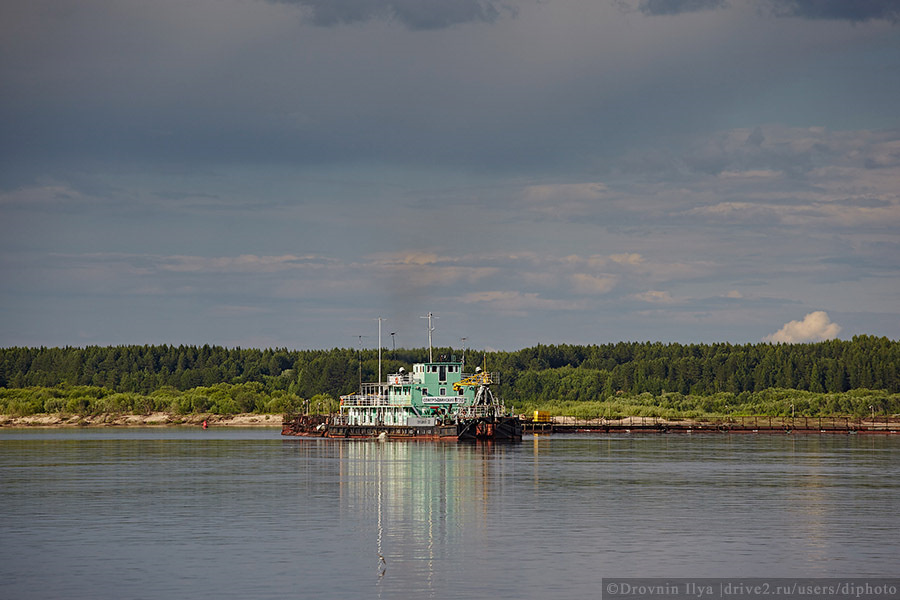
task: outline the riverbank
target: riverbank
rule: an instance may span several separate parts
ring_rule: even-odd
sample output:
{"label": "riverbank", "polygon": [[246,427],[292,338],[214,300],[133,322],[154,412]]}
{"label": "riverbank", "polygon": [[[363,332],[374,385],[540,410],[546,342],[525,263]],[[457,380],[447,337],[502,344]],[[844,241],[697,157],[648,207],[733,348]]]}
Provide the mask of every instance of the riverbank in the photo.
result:
{"label": "riverbank", "polygon": [[74,415],[60,413],[23,416],[0,415],[0,427],[26,427],[30,428],[37,427],[57,428],[62,427],[129,427],[168,426],[191,426],[202,427],[204,420],[211,427],[282,427],[282,414],[262,414],[248,413],[232,415],[197,414],[181,415],[164,412],[153,412],[140,415],[128,414]]}

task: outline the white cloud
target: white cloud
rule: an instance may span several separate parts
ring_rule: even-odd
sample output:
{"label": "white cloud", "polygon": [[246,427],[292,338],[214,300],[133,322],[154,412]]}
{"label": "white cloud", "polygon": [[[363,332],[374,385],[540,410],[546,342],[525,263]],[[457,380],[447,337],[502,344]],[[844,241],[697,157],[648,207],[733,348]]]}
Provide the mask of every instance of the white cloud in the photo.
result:
{"label": "white cloud", "polygon": [[[780,206],[773,202],[721,202],[713,205],[697,207],[686,211],[686,215],[704,218],[712,222],[733,224],[746,223],[778,223],[789,226],[808,227],[827,225],[848,227],[863,226],[886,226],[900,224],[900,204],[888,198],[868,197],[810,202],[791,206]],[[878,206],[859,205],[865,202],[880,202]]]}
{"label": "white cloud", "polygon": [[485,304],[500,312],[524,316],[531,310],[576,310],[583,307],[578,303],[565,300],[558,300],[543,298],[536,293],[526,293],[515,291],[484,291],[468,293],[460,297],[460,301],[466,304]]}
{"label": "white cloud", "polygon": [[583,293],[596,294],[604,294],[612,290],[615,286],[618,280],[615,276],[607,275],[602,275],[598,276],[582,273],[577,273],[572,276],[576,290]]}
{"label": "white cloud", "polygon": [[586,183],[546,184],[538,185],[532,185],[525,188],[524,193],[525,198],[533,202],[550,202],[562,199],[589,200],[601,199],[608,190],[607,186],[600,182],[588,182]]}
{"label": "white cloud", "polygon": [[763,341],[769,342],[796,343],[820,341],[835,338],[841,330],[840,326],[830,320],[826,312],[822,311],[816,311],[806,315],[802,321],[793,320],[787,323],[778,331],[764,338]]}
{"label": "white cloud", "polygon": [[739,202],[720,202],[713,205],[696,207],[689,210],[684,214],[692,217],[696,216],[704,218],[717,223],[768,223],[781,220],[781,214],[783,210],[776,206],[761,203]]}
{"label": "white cloud", "polygon": [[597,182],[581,183],[551,184],[529,186],[523,189],[521,202],[525,210],[559,218],[575,218],[591,214],[596,203],[608,195],[608,189],[605,184]]}
{"label": "white cloud", "polygon": [[636,294],[633,296],[637,299],[644,302],[660,304],[666,304],[674,302],[674,300],[668,291],[649,290],[645,292]]}
{"label": "white cloud", "polygon": [[723,171],[718,176],[723,179],[770,179],[782,176],[782,172],[770,169],[758,169],[756,170],[732,171]]}
{"label": "white cloud", "polygon": [[493,266],[481,266],[476,257],[439,256],[433,253],[412,251],[397,253],[383,253],[374,256],[371,261],[363,261],[356,266],[371,269],[376,273],[393,277],[394,284],[409,287],[424,287],[444,285],[453,285],[464,282],[473,283],[496,274],[499,269]]}
{"label": "white cloud", "polygon": [[[442,261],[436,254],[432,253],[412,251],[406,251],[408,252],[380,254],[373,257],[376,263],[395,265],[429,265],[436,264]],[[442,262],[447,262],[446,257]]]}
{"label": "white cloud", "polygon": [[616,254],[610,255],[610,260],[618,264],[623,265],[637,266],[642,264],[646,261],[640,253],[629,253],[627,254]]}
{"label": "white cloud", "polygon": [[264,256],[246,254],[237,256],[213,257],[190,256],[178,255],[160,258],[159,266],[160,270],[177,272],[194,273],[200,272],[217,273],[247,273],[272,272],[297,269],[301,267],[320,266],[323,259],[314,255],[298,256],[294,255]]}

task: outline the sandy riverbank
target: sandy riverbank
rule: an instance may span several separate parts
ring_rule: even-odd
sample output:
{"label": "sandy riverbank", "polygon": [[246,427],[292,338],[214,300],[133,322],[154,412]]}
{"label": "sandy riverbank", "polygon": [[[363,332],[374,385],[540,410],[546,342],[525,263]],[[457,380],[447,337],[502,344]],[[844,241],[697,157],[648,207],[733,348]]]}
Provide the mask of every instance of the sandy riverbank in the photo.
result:
{"label": "sandy riverbank", "polygon": [[138,427],[157,426],[201,426],[206,419],[210,427],[282,427],[282,415],[239,414],[235,415],[219,415],[203,414],[179,415],[162,412],[156,412],[145,415],[121,414],[111,414],[88,416],[82,416],[62,414],[41,414],[19,417],[0,415],[0,427],[125,427],[134,426]]}

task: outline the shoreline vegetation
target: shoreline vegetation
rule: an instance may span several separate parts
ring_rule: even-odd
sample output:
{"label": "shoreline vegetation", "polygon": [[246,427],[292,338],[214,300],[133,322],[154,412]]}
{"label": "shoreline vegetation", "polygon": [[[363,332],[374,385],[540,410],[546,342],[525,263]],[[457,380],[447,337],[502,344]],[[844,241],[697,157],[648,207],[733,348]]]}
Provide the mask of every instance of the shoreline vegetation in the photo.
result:
{"label": "shoreline vegetation", "polygon": [[181,415],[164,412],[154,412],[141,415],[123,414],[76,415],[63,413],[48,414],[44,413],[25,416],[0,415],[0,428],[54,428],[77,427],[166,427],[179,426],[202,427],[205,420],[209,427],[259,427],[282,428],[282,416],[263,414],[211,415],[207,414]]}
{"label": "shoreline vegetation", "polygon": [[[535,410],[578,419],[618,419],[628,417],[683,419],[742,416],[875,418],[900,415],[900,342],[883,337],[856,336],[851,340],[836,340],[807,344],[665,344],[657,342],[623,342],[599,345],[540,345],[515,351],[465,351],[467,369],[482,365],[502,376],[495,393],[517,414],[532,414]],[[216,423],[232,415],[252,415],[268,424],[274,415],[297,413],[329,414],[339,410],[339,396],[357,391],[360,381],[377,381],[378,350],[338,348],[328,350],[246,349],[215,346],[130,346],[47,348],[0,348],[0,414],[4,424],[31,417],[35,421],[109,424],[138,422],[199,423],[204,415]],[[427,360],[427,348],[384,351],[383,374]],[[459,349],[435,348],[436,357],[461,358]]]}
{"label": "shoreline vegetation", "polygon": [[[118,392],[95,386],[67,386],[0,389],[0,426],[122,426],[201,425],[205,419],[211,426],[280,426],[282,415],[288,413],[330,414],[339,411],[339,401],[327,394],[319,394],[309,399],[266,394],[257,384],[217,384],[183,391],[167,388],[148,395]],[[716,421],[740,417],[882,419],[900,416],[900,393],[891,394],[883,390],[859,389],[841,393],[815,393],[802,390],[773,388],[759,392],[736,394],[725,392],[709,395],[683,395],[679,393],[642,394],[617,394],[614,398],[591,401],[566,400],[511,402],[506,405],[513,412],[527,417],[541,410],[554,418],[586,420],[619,420],[627,418]],[[235,410],[236,406],[259,407],[254,410]]]}

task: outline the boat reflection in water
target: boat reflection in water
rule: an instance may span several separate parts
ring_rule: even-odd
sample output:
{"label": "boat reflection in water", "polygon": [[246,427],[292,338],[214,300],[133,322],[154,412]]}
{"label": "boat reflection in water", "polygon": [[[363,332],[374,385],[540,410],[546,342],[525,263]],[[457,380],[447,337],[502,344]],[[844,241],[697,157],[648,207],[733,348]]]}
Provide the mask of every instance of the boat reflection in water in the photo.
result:
{"label": "boat reflection in water", "polygon": [[376,442],[349,441],[338,444],[341,461],[340,513],[353,515],[374,525],[376,539],[372,543],[372,569],[378,572],[379,582],[395,592],[398,583],[405,593],[434,593],[446,589],[448,578],[471,577],[473,573],[448,573],[447,569],[470,563],[459,555],[486,547],[491,526],[491,490],[509,445],[485,443],[463,445],[427,442]]}

